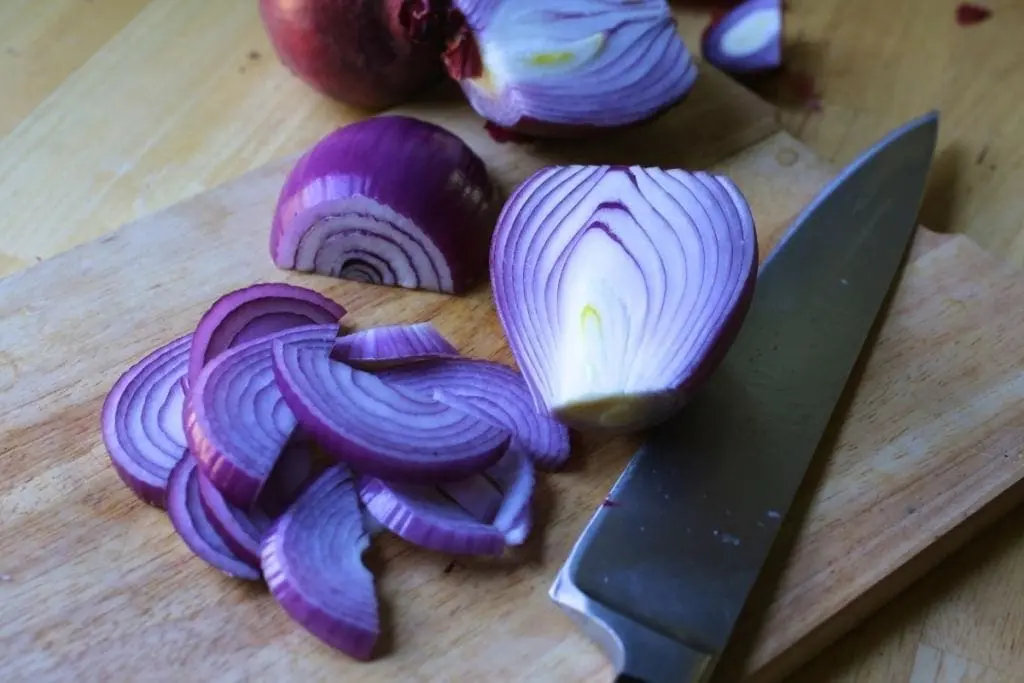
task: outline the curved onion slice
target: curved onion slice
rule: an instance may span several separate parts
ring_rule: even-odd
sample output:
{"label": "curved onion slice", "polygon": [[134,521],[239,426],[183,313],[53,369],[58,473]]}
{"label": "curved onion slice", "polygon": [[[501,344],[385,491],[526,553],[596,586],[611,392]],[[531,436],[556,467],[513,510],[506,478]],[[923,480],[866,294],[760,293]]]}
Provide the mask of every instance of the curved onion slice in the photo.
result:
{"label": "curved onion slice", "polygon": [[362,282],[450,293],[460,293],[486,277],[487,249],[498,205],[484,163],[461,139],[440,126],[409,117],[388,114],[346,125],[323,138],[300,158],[291,171],[280,193],[270,236],[271,255],[278,268],[312,272]]}
{"label": "curved onion slice", "polygon": [[260,283],[233,291],[219,298],[201,318],[194,333],[189,362],[188,376],[190,384],[194,384],[204,365],[219,353],[233,346],[296,326],[314,324],[338,323],[346,311],[342,306],[313,290],[284,283]]}
{"label": "curved onion slice", "polygon": [[250,580],[260,580],[259,563],[251,564],[233,553],[212,525],[200,501],[200,485],[195,460],[190,456],[185,456],[175,467],[170,476],[167,497],[167,510],[173,526],[186,545],[199,557],[216,568],[232,577]]}
{"label": "curved onion slice", "polygon": [[374,375],[331,360],[329,355],[334,342],[333,330],[311,330],[302,335],[279,336],[273,346],[273,366],[279,389],[303,428],[334,457],[364,474],[402,481],[434,481],[458,479],[480,472],[496,462],[504,452],[511,436],[503,429],[425,396],[389,385]]}
{"label": "curved onion slice", "polygon": [[206,478],[197,472],[196,477],[198,481],[198,495],[207,519],[218,535],[235,556],[245,562],[258,566],[260,561],[260,542],[263,534],[273,521],[257,506],[249,513],[229,503],[215,486]]}
{"label": "curved onion slice", "polygon": [[497,310],[512,350],[537,403],[565,423],[583,429],[630,431],[657,424],[677,409],[719,363],[744,319],[756,279],[758,258],[753,216],[739,189],[726,177],[657,168],[577,166],[543,168],[518,187],[504,209],[492,244],[491,276]]}
{"label": "curved onion slice", "polygon": [[262,567],[270,592],[286,612],[320,640],[360,660],[369,660],[379,634],[379,617],[372,573],[362,563],[361,555],[369,545],[369,536],[363,526],[363,516],[351,476],[345,466],[333,466],[325,471],[274,524],[262,543]]}
{"label": "curved onion slice", "polygon": [[466,20],[450,43],[445,59],[450,75],[459,81],[472,107],[485,118],[505,128],[537,135],[555,135],[586,127],[617,127],[648,120],[681,100],[693,86],[698,70],[676,29],[674,18],[666,0],[558,0],[454,0],[453,5]]}
{"label": "curved onion slice", "polygon": [[481,419],[488,420],[513,434],[510,449],[523,451],[538,468],[552,470],[558,469],[565,464],[570,454],[569,433],[565,426],[537,411],[533,404],[529,389],[522,375],[510,367],[494,362],[476,359],[460,358],[401,367],[377,374],[389,384],[423,393]]}
{"label": "curved onion slice", "polygon": [[[414,544],[435,551],[456,554],[501,554],[506,546],[521,544],[529,533],[532,521],[530,505],[534,484],[533,466],[524,452],[511,450],[484,474],[460,481],[460,498],[454,498],[448,485],[422,486],[391,483],[374,478],[363,478],[360,487],[360,496],[368,512],[393,533]],[[482,517],[480,511],[463,503],[467,498],[490,507],[489,499],[496,498],[500,501],[492,518]]]}
{"label": "curved onion slice", "polygon": [[101,419],[102,435],[113,465],[120,478],[141,500],[153,506],[164,507],[171,470],[182,458],[188,447],[181,418],[185,392],[183,386],[192,334],[178,338],[148,354],[120,376],[105,399]]}
{"label": "curved onion slice", "polygon": [[374,327],[337,337],[330,356],[334,360],[343,362],[357,369],[371,371],[408,363],[434,359],[459,357],[458,350],[429,322],[410,324]]}
{"label": "curved onion slice", "polygon": [[311,329],[321,333],[337,334],[335,325],[313,325],[296,327],[235,346],[217,356],[205,366],[192,387],[185,407],[185,423],[189,446],[203,473],[235,506],[245,509],[252,507],[296,427],[296,419],[284,401],[275,381],[272,365],[271,345],[274,339],[308,335]]}
{"label": "curved onion slice", "polygon": [[709,63],[726,72],[739,74],[769,70],[779,67],[782,62],[783,13],[782,0],[748,0],[729,11],[715,21],[705,30],[701,40],[703,56]]}

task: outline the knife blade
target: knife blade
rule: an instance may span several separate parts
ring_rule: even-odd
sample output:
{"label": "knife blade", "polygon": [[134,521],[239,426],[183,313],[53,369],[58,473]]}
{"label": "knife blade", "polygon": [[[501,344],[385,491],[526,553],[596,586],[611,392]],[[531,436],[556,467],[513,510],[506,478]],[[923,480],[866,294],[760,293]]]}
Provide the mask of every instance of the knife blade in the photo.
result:
{"label": "knife blade", "polygon": [[804,209],[760,268],[751,307],[735,342],[703,390],[685,408],[650,433],[609,493],[610,505],[602,504],[585,528],[549,590],[550,597],[605,651],[621,680],[652,683],[703,682],[711,677],[763,565],[895,278],[913,235],[937,138],[938,113],[933,111],[895,129],[851,163]]}

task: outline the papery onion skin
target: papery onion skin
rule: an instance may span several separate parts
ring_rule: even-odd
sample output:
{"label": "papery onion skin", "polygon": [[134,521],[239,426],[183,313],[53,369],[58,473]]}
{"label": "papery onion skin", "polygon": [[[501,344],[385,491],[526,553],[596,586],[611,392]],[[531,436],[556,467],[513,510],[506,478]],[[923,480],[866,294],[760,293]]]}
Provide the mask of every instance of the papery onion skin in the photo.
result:
{"label": "papery onion skin", "polygon": [[283,64],[294,74],[317,91],[347,104],[368,109],[382,109],[404,102],[441,80],[442,74],[439,57],[443,48],[442,13],[433,0],[259,0],[260,15],[272,46]]}
{"label": "papery onion skin", "polygon": [[758,250],[753,216],[743,195],[729,178],[702,173],[639,167],[574,165],[541,169],[516,188],[500,217],[491,250],[491,277],[497,311],[511,349],[538,406],[569,426],[585,431],[633,432],[658,424],[679,409],[721,361],[746,315],[756,281]]}
{"label": "papery onion skin", "polygon": [[233,346],[296,326],[315,324],[338,323],[346,312],[343,306],[312,290],[284,283],[260,283],[235,290],[217,299],[202,317],[196,327],[190,352],[188,379],[193,385],[204,365],[219,353]]}
{"label": "papery onion skin", "polygon": [[677,31],[674,16],[665,0],[560,0],[453,0],[453,5],[466,21],[452,36],[444,59],[450,75],[459,81],[472,107],[484,118],[504,128],[537,137],[569,137],[648,122],[681,101],[691,90],[697,78],[697,67]]}
{"label": "papery onion skin", "polygon": [[747,0],[716,18],[703,33],[701,40],[702,54],[707,62],[728,73],[737,74],[746,74],[777,69],[782,63],[783,12],[782,0]]}
{"label": "papery onion skin", "polygon": [[369,535],[363,527],[363,517],[352,476],[344,466],[336,465],[327,469],[276,522],[264,538],[262,546],[262,567],[270,592],[286,612],[323,642],[360,660],[370,660],[380,631],[378,610],[373,576],[361,561],[362,552],[369,546]]}
{"label": "papery onion skin", "polygon": [[186,372],[192,335],[186,334],[148,353],[120,376],[105,399],[101,413],[101,432],[113,466],[119,477],[143,502],[156,507],[165,508],[168,482],[172,470],[186,453],[187,443],[181,417],[185,394],[183,381]]}
{"label": "papery onion skin", "polygon": [[395,325],[374,327],[338,336],[331,351],[331,358],[360,370],[373,371],[416,362],[459,357],[459,351],[430,323],[418,323],[410,325]]}
{"label": "papery onion skin", "polygon": [[346,125],[325,136],[297,161],[280,192],[270,235],[270,254],[277,267],[369,283],[456,294],[464,292],[486,278],[488,245],[499,207],[497,192],[480,157],[456,135],[437,125],[407,116],[383,115]]}

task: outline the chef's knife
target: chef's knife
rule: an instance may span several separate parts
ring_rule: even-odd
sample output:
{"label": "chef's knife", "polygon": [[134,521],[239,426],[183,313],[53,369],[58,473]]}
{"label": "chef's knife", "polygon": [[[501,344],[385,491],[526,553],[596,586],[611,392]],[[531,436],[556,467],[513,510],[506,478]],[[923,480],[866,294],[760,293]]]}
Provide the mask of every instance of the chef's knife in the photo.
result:
{"label": "chef's knife", "polygon": [[550,596],[601,646],[618,672],[618,680],[651,683],[699,683],[710,679],[749,595],[897,273],[912,236],[936,142],[939,114],[932,112],[893,131],[844,170],[804,210],[760,269],[751,307],[735,343],[704,389],[688,406],[648,436],[582,534],[550,590]]}

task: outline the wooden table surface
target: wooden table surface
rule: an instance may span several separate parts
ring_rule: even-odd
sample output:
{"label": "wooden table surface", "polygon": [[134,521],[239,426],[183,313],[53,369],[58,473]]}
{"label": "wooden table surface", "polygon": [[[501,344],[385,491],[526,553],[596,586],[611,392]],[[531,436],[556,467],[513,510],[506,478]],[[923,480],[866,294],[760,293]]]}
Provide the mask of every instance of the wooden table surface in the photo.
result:
{"label": "wooden table surface", "polygon": [[[281,156],[297,152],[339,124],[366,115],[318,97],[290,76],[276,61],[258,19],[255,0],[0,0],[0,276],[11,273]],[[788,129],[836,163],[845,163],[889,129],[930,108],[939,107],[943,118],[934,178],[923,208],[923,222],[934,229],[967,233],[985,248],[1024,266],[1024,118],[1018,114],[1024,98],[1024,4],[1016,0],[990,0],[991,20],[965,28],[955,22],[955,2],[944,0],[789,0],[786,29],[792,70],[812,77],[822,98],[820,108],[792,96],[792,81],[778,80],[756,87],[781,106]],[[1024,511],[1019,509],[792,677],[798,683],[996,683],[1024,680],[1024,541],[1020,533]],[[706,15],[695,10],[684,18],[684,32],[693,46]]]}

